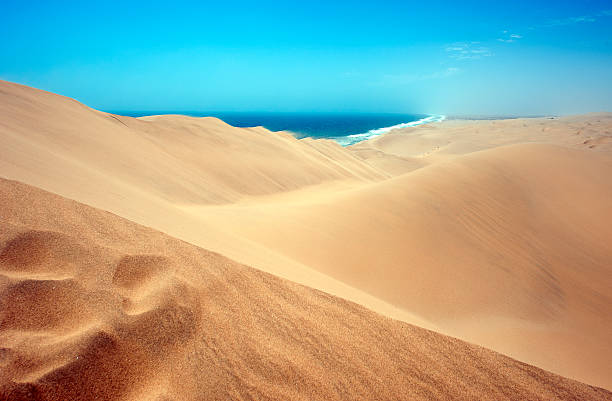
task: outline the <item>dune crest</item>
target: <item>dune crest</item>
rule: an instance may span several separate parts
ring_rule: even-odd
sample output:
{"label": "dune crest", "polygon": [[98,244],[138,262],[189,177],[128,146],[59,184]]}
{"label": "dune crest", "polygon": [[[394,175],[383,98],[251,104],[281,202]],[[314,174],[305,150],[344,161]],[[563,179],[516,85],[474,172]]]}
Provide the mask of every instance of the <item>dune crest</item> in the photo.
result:
{"label": "dune crest", "polygon": [[[368,181],[386,178],[388,174],[367,164],[333,141],[300,141],[287,134],[270,132],[264,129],[250,129],[233,127],[215,118],[198,118],[172,115],[135,118],[114,115],[93,110],[71,99],[0,80],[0,114],[2,121],[1,131],[5,148],[1,162],[6,175],[41,175],[40,167],[46,167],[45,180],[39,180],[42,187],[48,188],[67,187],[66,181],[73,180],[79,182],[81,194],[95,193],[100,182],[113,191],[151,195],[171,202],[204,204],[233,202],[246,196],[271,194],[323,183],[342,180]],[[64,174],[61,181],[55,176],[60,172]]]}

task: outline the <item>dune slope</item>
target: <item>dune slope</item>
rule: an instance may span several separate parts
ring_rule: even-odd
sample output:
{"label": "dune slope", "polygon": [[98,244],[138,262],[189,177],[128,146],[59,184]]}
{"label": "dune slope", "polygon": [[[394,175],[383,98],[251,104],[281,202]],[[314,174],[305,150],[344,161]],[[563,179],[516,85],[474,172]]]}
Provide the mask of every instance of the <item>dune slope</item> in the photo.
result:
{"label": "dune slope", "polygon": [[226,203],[246,196],[269,194],[337,180],[369,181],[389,176],[364,162],[333,141],[300,141],[285,133],[272,133],[264,129],[249,129],[233,127],[215,118],[195,118],[183,116],[153,116],[136,119],[95,111],[72,99],[0,80],[0,133],[4,147],[0,164],[5,175],[27,176],[43,188],[88,198],[94,202],[101,185],[108,191],[118,192],[128,198],[150,196],[177,203]]}
{"label": "dune slope", "polygon": [[610,387],[612,322],[612,182],[604,172],[612,170],[611,155],[542,144],[526,144],[491,149],[430,166],[387,181],[328,195],[311,202],[297,201],[218,208],[196,207],[189,210],[210,222],[222,222],[237,234],[272,248],[291,258],[429,320],[446,332],[502,351],[523,360],[572,377]]}
{"label": "dune slope", "polygon": [[214,225],[182,210],[185,205],[224,204],[228,202],[321,187],[332,191],[386,178],[388,174],[366,163],[334,142],[327,140],[297,140],[287,133],[273,133],[261,127],[244,129],[232,127],[217,119],[179,116],[153,116],[136,119],[96,111],[72,99],[10,82],[0,81],[0,176],[17,180],[119,215],[129,220],[152,227],[186,241],[221,253],[233,259],[303,284],[356,301],[376,310],[407,321],[432,328],[431,323],[285,257],[274,250],[235,235],[223,225]]}
{"label": "dune slope", "polygon": [[0,400],[86,400],[303,399],[373,399],[434,399],[599,400],[612,399],[612,393],[543,371],[486,349],[377,315],[355,304],[280,279],[107,213],[14,181],[0,180],[1,221],[0,242],[0,344],[2,352],[0,376]]}

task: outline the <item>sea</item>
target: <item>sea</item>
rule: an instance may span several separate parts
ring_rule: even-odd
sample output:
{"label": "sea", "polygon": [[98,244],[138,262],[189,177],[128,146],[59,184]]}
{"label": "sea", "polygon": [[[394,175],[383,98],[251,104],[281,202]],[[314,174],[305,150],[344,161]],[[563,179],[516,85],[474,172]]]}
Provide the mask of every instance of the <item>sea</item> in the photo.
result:
{"label": "sea", "polygon": [[348,146],[379,135],[395,129],[415,126],[444,120],[446,116],[440,115],[382,113],[281,113],[227,112],[190,112],[180,111],[162,112],[158,111],[138,112],[112,111],[116,114],[134,117],[163,114],[179,114],[197,117],[211,116],[219,118],[232,126],[243,127],[262,126],[272,131],[288,131],[298,138],[310,137],[315,138],[325,138],[334,140],[343,146]]}

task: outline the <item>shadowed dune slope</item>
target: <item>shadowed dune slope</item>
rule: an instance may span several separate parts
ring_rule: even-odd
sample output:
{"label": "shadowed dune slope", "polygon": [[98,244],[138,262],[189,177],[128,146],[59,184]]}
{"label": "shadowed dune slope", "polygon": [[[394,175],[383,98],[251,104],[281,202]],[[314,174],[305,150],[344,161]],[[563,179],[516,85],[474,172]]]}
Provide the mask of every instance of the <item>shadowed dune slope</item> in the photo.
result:
{"label": "shadowed dune slope", "polygon": [[379,183],[327,196],[312,202],[288,202],[217,208],[192,208],[192,212],[209,221],[222,221],[237,234],[272,248],[291,258],[429,320],[445,332],[485,345],[546,369],[606,387],[611,387],[612,349],[612,183],[607,172],[612,171],[612,158],[610,154],[539,144],[526,144],[502,147],[466,155]]}
{"label": "shadowed dune slope", "polygon": [[343,399],[480,400],[484,399],[541,400],[612,400],[612,393],[549,373],[480,347],[377,315],[356,304],[283,280],[104,212],[14,181],[0,180],[0,313],[0,400],[170,400],[259,399],[282,400]]}

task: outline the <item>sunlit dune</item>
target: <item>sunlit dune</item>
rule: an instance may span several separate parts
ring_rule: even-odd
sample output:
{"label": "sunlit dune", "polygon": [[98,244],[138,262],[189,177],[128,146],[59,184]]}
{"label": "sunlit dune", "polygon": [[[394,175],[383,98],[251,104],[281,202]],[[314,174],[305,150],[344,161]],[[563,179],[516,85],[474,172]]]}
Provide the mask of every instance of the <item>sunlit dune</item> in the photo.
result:
{"label": "sunlit dune", "polygon": [[[0,302],[2,306],[0,398],[13,400],[194,399],[196,395],[211,399],[372,399],[433,399],[570,399],[593,400],[612,399],[612,393],[555,375],[488,350],[375,314],[356,304],[272,276],[107,213],[13,181],[0,180],[3,228],[0,238]],[[61,279],[30,277],[32,270],[56,273]]]}

